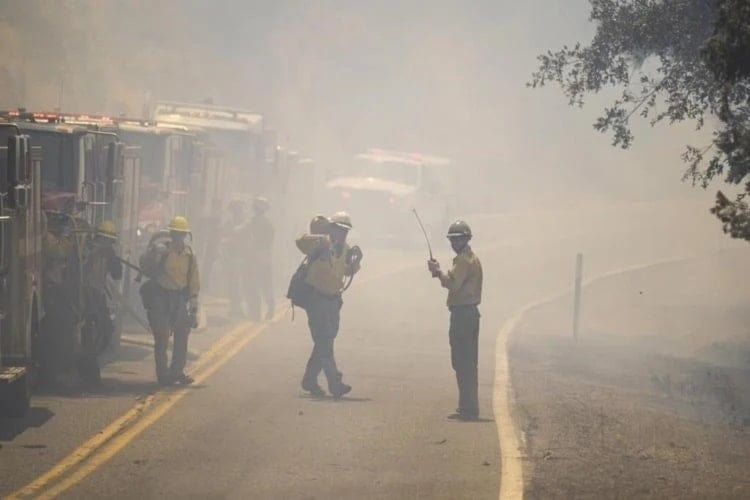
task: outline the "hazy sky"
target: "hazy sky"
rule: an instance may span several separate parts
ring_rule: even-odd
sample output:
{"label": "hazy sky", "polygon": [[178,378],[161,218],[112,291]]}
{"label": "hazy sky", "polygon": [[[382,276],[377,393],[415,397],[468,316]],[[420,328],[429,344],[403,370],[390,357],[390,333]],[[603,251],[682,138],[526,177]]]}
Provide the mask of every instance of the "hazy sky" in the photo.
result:
{"label": "hazy sky", "polygon": [[[590,184],[593,189],[684,190],[678,183],[683,169],[679,156],[685,144],[692,142],[690,127],[652,131],[640,125],[634,150],[626,153],[609,147],[609,139],[590,128],[606,99],[596,99],[583,110],[569,108],[557,87],[534,91],[525,87],[540,52],[590,38],[594,28],[587,22],[589,7],[587,0],[475,1],[293,1],[197,0],[27,1],[21,6],[11,0],[0,0],[0,42],[18,51],[0,66],[0,83],[10,90],[0,97],[2,106],[56,107],[64,80],[63,106],[70,111],[140,114],[147,93],[156,99],[201,100],[211,96],[215,102],[264,111],[284,142],[321,162],[337,163],[364,147],[379,146],[444,154],[478,170],[467,170],[467,175],[480,175],[494,185],[510,178],[525,188]],[[27,27],[42,29],[46,36]]]}

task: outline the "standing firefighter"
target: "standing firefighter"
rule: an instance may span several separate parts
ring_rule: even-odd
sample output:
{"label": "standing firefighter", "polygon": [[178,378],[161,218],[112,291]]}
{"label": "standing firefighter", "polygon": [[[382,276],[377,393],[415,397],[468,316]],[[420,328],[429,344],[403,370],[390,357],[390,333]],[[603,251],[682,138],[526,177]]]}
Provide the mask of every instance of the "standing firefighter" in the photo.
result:
{"label": "standing firefighter", "polygon": [[468,244],[473,235],[467,222],[459,220],[451,224],[447,236],[456,255],[452,269],[446,273],[442,272],[438,262],[434,260],[428,260],[428,268],[434,278],[438,278],[444,288],[448,289],[447,305],[450,311],[450,320],[449,335],[452,366],[456,373],[459,392],[459,403],[456,413],[449,415],[449,419],[472,421],[477,420],[479,415],[478,394],[478,339],[480,314],[477,306],[481,303],[482,281],[483,277],[481,263]]}
{"label": "standing firefighter", "polygon": [[273,288],[272,257],[274,233],[274,227],[266,214],[269,208],[269,201],[262,197],[257,197],[253,202],[253,208],[254,214],[247,226],[250,249],[250,254],[246,260],[249,275],[246,284],[246,295],[248,314],[251,319],[259,320],[261,316],[261,297],[267,306],[266,319],[271,319],[274,313],[275,303]]}
{"label": "standing firefighter", "polygon": [[[338,371],[334,355],[334,342],[339,330],[340,312],[343,303],[342,294],[345,288],[344,281],[346,277],[352,277],[359,271],[362,254],[358,247],[349,247],[346,242],[347,235],[352,226],[350,217],[344,212],[334,215],[329,221],[323,218],[316,217],[311,225],[311,233],[303,236],[296,241],[297,246],[307,257],[293,279],[290,288],[290,296],[295,304],[303,306],[307,311],[308,323],[314,344],[302,382],[302,388],[316,396],[323,396],[325,393],[318,383],[318,376],[321,370],[326,374],[329,391],[336,399],[352,391],[350,386],[342,383],[342,373]],[[302,280],[301,284],[294,283],[298,277]]]}
{"label": "standing firefighter", "polygon": [[[190,246],[184,241],[190,232],[189,224],[186,218],[177,215],[170,223],[168,227],[169,232],[167,242],[162,241],[164,235],[152,239],[146,252],[140,259],[141,270],[150,278],[141,288],[141,294],[155,342],[155,360],[157,377],[160,384],[164,385],[193,383],[193,378],[184,373],[187,354],[189,331],[197,325],[198,298],[200,287],[197,260]],[[167,345],[171,334],[174,334],[171,366],[168,367]]]}
{"label": "standing firefighter", "polygon": [[230,307],[229,316],[244,317],[242,305],[245,290],[244,277],[238,271],[246,266],[248,258],[247,254],[249,247],[249,243],[247,235],[247,224],[245,203],[239,200],[233,200],[228,204],[229,218],[222,231],[222,240],[221,251],[223,259],[223,267],[225,271],[226,283],[229,295]]}
{"label": "standing firefighter", "polygon": [[45,214],[46,228],[43,243],[44,266],[43,271],[43,286],[44,314],[41,327],[40,350],[40,375],[43,383],[54,384],[60,382],[59,377],[69,370],[77,350],[68,333],[74,331],[77,326],[75,285],[77,280],[74,270],[77,253],[75,227],[72,216],[66,213],[49,211]]}
{"label": "standing firefighter", "polygon": [[82,359],[80,367],[83,379],[90,383],[100,383],[100,370],[97,358],[108,345],[115,331],[115,327],[111,314],[109,304],[109,295],[107,284],[108,277],[114,280],[121,280],[123,275],[122,264],[116,252],[117,232],[113,221],[104,221],[97,228],[95,235],[89,242],[87,248],[87,255],[83,267],[83,291],[86,315],[82,329]]}

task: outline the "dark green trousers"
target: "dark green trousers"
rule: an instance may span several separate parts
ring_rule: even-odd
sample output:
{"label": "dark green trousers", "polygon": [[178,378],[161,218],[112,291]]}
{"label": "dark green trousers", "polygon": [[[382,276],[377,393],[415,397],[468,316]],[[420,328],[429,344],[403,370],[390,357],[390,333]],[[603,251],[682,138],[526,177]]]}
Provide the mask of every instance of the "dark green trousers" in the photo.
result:
{"label": "dark green trousers", "polygon": [[478,394],[478,340],[480,316],[477,306],[451,306],[449,337],[451,349],[451,356],[452,366],[456,374],[459,393],[458,412],[477,417],[479,413]]}
{"label": "dark green trousers", "polygon": [[[186,363],[188,346],[188,339],[191,328],[187,308],[187,294],[183,291],[176,291],[166,290],[160,287],[147,313],[148,320],[154,336],[155,348],[155,361],[157,377],[160,381],[165,380],[170,376],[177,377],[183,374]],[[168,367],[168,356],[167,352],[169,337],[174,334],[172,358]]]}
{"label": "dark green trousers", "polygon": [[303,379],[303,384],[317,385],[318,376],[322,370],[327,378],[329,390],[333,392],[337,390],[341,384],[342,375],[337,366],[334,353],[334,342],[339,330],[342,301],[340,297],[330,297],[315,293],[307,310],[308,323],[314,344],[310,357],[308,361]]}

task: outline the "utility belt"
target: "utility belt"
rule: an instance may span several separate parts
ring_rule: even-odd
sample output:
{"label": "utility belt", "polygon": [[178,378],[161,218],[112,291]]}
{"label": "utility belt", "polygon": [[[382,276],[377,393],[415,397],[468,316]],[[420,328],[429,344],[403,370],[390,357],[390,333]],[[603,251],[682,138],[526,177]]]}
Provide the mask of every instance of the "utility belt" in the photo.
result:
{"label": "utility belt", "polygon": [[448,306],[450,312],[453,313],[472,312],[476,310],[478,314],[478,308],[479,304],[468,304],[464,305],[454,305]]}
{"label": "utility belt", "polygon": [[141,285],[140,289],[139,289],[143,306],[147,310],[153,308],[156,298],[161,295],[183,298],[189,300],[189,293],[187,287],[175,290],[165,288],[159,284],[158,279],[149,279]]}
{"label": "utility belt", "polygon": [[342,300],[342,293],[340,292],[336,294],[328,294],[324,293],[313,287],[312,290],[312,294],[315,296],[329,300]]}
{"label": "utility belt", "polygon": [[181,297],[185,299],[189,299],[189,292],[187,287],[179,289],[169,289],[162,286],[157,282],[157,286],[159,290],[159,292],[165,295],[173,297],[178,296],[176,297]]}

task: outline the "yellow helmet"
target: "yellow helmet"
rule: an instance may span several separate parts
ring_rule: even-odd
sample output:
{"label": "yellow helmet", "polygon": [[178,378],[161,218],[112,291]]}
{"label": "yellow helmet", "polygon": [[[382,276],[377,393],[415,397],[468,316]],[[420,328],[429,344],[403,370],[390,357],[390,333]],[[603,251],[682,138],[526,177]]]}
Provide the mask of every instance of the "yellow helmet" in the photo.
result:
{"label": "yellow helmet", "polygon": [[261,196],[257,196],[253,201],[253,209],[258,212],[263,213],[267,211],[270,207],[270,203],[267,198]]}
{"label": "yellow helmet", "polygon": [[116,227],[113,221],[109,220],[105,220],[100,223],[97,227],[96,232],[97,234],[107,238],[114,239],[118,238]]}
{"label": "yellow helmet", "polygon": [[191,232],[190,226],[188,220],[183,216],[176,216],[169,222],[168,229],[171,231],[188,233]]}

